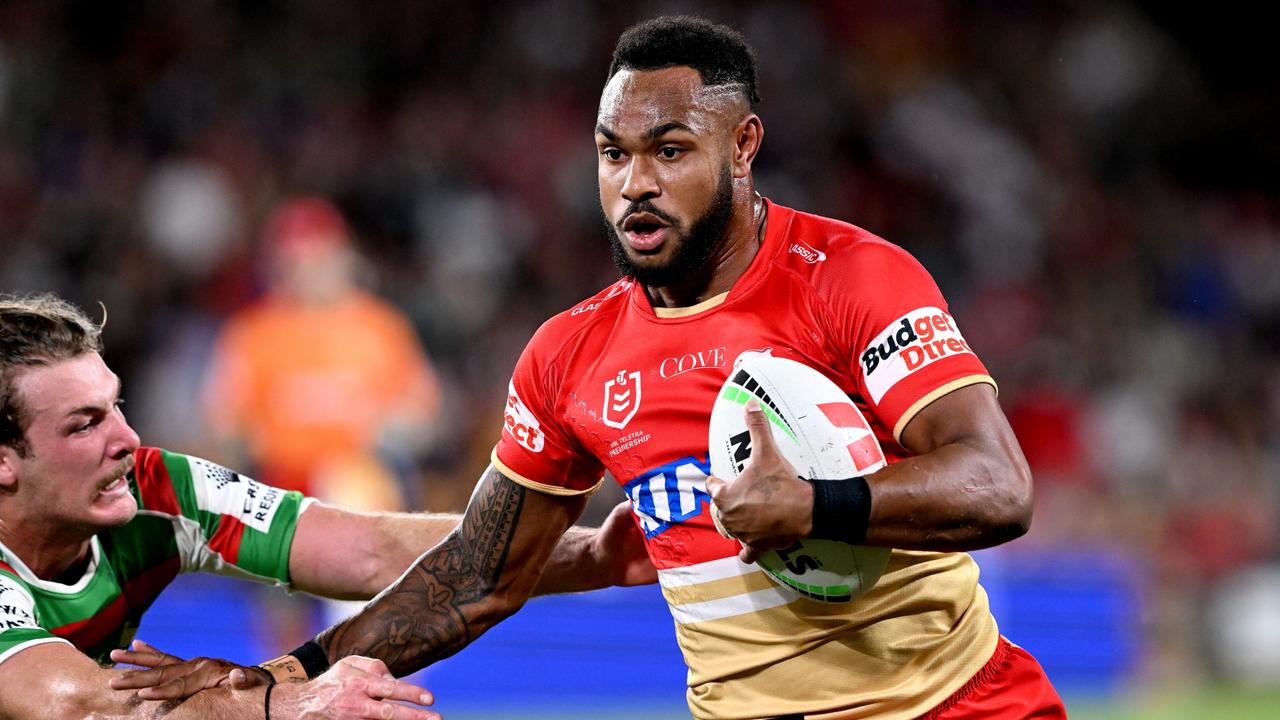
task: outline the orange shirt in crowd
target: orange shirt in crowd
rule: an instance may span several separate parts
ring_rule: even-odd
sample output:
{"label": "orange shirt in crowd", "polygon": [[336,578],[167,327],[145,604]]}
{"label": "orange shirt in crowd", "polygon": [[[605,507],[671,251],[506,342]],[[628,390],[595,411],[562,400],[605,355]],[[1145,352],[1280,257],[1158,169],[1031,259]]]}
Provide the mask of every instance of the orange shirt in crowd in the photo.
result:
{"label": "orange shirt in crowd", "polygon": [[[222,438],[239,438],[245,443],[262,481],[324,497],[316,478],[337,467],[357,478],[389,477],[374,458],[379,435],[392,423],[422,427],[438,406],[439,392],[436,376],[407,319],[393,306],[363,291],[354,290],[335,302],[310,306],[281,295],[274,295],[230,318],[216,344],[205,400],[211,423]],[[368,488],[361,492],[377,494],[391,490]],[[373,506],[395,503],[372,501]]]}

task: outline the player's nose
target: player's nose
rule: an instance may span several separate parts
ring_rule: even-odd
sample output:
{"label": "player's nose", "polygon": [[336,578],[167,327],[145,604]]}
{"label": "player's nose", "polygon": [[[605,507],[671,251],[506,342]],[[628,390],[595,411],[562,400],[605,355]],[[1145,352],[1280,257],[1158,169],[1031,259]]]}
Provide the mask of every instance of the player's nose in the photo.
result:
{"label": "player's nose", "polygon": [[653,166],[649,159],[642,156],[633,156],[630,161],[622,190],[622,196],[633,203],[659,196],[661,192]]}
{"label": "player's nose", "polygon": [[136,431],[132,428],[122,413],[118,411],[115,415],[113,431],[108,451],[110,456],[122,458],[138,450],[140,446],[140,438]]}

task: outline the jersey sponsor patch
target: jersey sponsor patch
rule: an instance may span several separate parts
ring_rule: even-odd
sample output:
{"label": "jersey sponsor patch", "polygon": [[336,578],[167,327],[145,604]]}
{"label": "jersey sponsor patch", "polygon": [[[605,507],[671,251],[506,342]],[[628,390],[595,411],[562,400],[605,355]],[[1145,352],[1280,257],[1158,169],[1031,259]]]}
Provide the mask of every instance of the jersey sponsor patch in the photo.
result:
{"label": "jersey sponsor patch", "polygon": [[949,314],[936,307],[923,307],[910,312],[892,323],[861,352],[860,359],[867,386],[874,402],[878,403],[896,384],[920,369],[949,356],[973,353]]}
{"label": "jersey sponsor patch", "polygon": [[198,458],[189,458],[194,488],[198,507],[204,511],[233,517],[245,525],[261,532],[268,532],[275,515],[285,495],[285,491],[258,482],[214,463]]}
{"label": "jersey sponsor patch", "polygon": [[34,605],[30,596],[11,580],[4,576],[0,575],[0,631],[21,628],[39,628],[34,615]]}
{"label": "jersey sponsor patch", "polygon": [[624,485],[623,490],[630,500],[645,536],[650,539],[660,534],[676,523],[684,522],[702,513],[711,500],[705,486],[710,470],[710,460],[689,456],[663,465],[645,472]]}
{"label": "jersey sponsor patch", "polygon": [[513,437],[519,445],[534,453],[539,453],[543,450],[545,440],[540,423],[520,398],[515,389],[513,382],[509,382],[509,393],[504,413],[504,431]]}

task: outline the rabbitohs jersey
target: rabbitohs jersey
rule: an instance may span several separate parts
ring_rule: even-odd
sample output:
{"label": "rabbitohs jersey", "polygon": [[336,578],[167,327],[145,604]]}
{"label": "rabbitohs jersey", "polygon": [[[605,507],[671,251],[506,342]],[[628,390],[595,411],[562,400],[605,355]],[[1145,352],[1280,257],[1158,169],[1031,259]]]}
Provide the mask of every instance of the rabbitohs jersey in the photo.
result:
{"label": "rabbitohs jersey", "polygon": [[811,719],[920,717],[965,684],[991,657],[999,636],[973,560],[965,553],[895,551],[875,588],[851,602],[828,604],[803,597],[773,583],[757,566],[738,561],[739,544],[716,533],[708,509],[708,418],[717,392],[742,353],[760,352],[801,361],[823,372],[852,397],[871,425],[890,463],[910,455],[898,442],[904,427],[922,408],[948,392],[976,383],[995,383],[966,343],[933,280],[908,253],[854,226],[769,204],[766,236],[750,267],[729,292],[687,309],[654,309],[641,286],[624,279],[544,324],[521,354],[510,385],[503,431],[492,457],[495,466],[514,481],[538,491],[563,495],[591,492],[607,469],[629,497],[672,614],[688,670],[690,709],[696,718],[727,720],[799,714]]}
{"label": "rabbitohs jersey", "polygon": [[145,447],[135,453],[136,466],[127,479],[140,508],[135,518],[124,526],[100,533],[91,540],[91,561],[82,578],[71,585],[37,579],[18,557],[0,543],[0,663],[24,649],[47,642],[68,642],[100,663],[109,664],[109,650],[128,646],[146,609],[179,572],[205,571],[281,585],[289,584],[288,561],[297,518],[310,501],[297,492],[286,492],[260,483],[205,460]]}

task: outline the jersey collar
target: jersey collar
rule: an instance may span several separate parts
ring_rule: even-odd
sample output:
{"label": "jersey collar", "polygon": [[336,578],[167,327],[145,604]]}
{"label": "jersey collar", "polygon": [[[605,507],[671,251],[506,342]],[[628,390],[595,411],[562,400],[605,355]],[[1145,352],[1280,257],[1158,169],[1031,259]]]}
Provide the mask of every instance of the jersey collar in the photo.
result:
{"label": "jersey collar", "polygon": [[73,584],[65,584],[41,579],[35,575],[21,559],[1,542],[0,545],[0,557],[15,570],[19,577],[30,586],[49,592],[63,594],[77,594],[86,588],[96,573],[101,557],[101,545],[97,535],[90,539],[90,558],[82,576]]}

